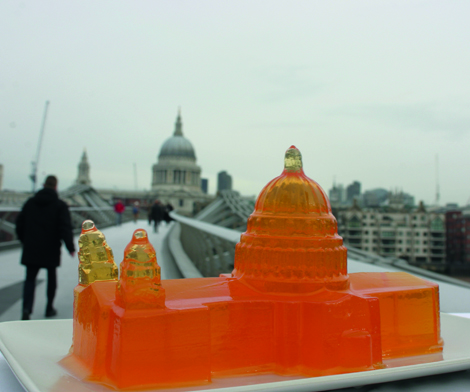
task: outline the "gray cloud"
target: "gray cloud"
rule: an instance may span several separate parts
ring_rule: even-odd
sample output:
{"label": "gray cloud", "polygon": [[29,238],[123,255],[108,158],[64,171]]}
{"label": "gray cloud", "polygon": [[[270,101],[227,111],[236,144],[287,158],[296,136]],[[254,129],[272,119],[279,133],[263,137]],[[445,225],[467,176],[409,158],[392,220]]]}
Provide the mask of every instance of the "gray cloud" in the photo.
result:
{"label": "gray cloud", "polygon": [[444,132],[454,134],[454,136],[460,136],[470,132],[470,117],[460,111],[452,113],[451,111],[445,109],[438,103],[422,103],[420,104],[380,104],[342,107],[328,110],[327,113],[333,116],[342,116],[360,118],[364,121],[372,121],[376,123],[386,124],[393,127],[403,130],[412,130],[426,132]]}
{"label": "gray cloud", "polygon": [[255,74],[263,88],[259,98],[266,102],[280,102],[303,99],[320,94],[326,87],[326,83],[316,80],[315,75],[315,67],[311,66],[273,66],[258,70]]}

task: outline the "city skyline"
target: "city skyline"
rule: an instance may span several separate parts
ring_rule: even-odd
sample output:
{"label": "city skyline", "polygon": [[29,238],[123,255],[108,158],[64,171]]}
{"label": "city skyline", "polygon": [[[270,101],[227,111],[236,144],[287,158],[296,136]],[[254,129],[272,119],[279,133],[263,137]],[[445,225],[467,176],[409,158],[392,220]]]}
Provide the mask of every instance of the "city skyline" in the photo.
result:
{"label": "city skyline", "polygon": [[83,149],[87,149],[92,185],[97,188],[134,189],[134,163],[139,189],[151,189],[151,169],[165,140],[172,135],[178,105],[182,107],[183,133],[194,146],[202,177],[209,179],[209,193],[215,193],[217,173],[225,169],[234,179],[234,189],[246,195],[257,195],[268,181],[282,172],[284,150],[294,143],[302,152],[305,172],[327,192],[335,181],[347,185],[358,179],[363,190],[400,188],[431,205],[436,195],[436,154],[439,158],[440,203],[468,204],[470,187],[464,180],[465,168],[469,166],[470,124],[470,82],[467,76],[470,60],[467,48],[470,32],[466,26],[470,4],[465,2],[412,1],[294,2],[273,1],[269,8],[262,2],[221,3],[216,1],[181,2],[66,2],[29,3],[6,1],[0,5],[0,31],[9,38],[4,45],[0,67],[0,128],[3,136],[0,146],[0,162],[4,168],[3,189],[31,190],[31,162],[35,157],[45,100],[51,100],[38,170],[39,183],[50,173],[57,174],[61,190],[74,183]]}

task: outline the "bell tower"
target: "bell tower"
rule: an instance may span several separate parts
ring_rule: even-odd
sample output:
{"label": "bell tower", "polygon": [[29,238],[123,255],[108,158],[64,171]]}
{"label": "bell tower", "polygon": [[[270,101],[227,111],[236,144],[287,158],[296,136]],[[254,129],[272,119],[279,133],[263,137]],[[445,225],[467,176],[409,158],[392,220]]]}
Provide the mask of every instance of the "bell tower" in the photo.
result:
{"label": "bell tower", "polygon": [[91,181],[89,176],[90,166],[88,162],[87,156],[86,149],[84,149],[81,160],[78,166],[78,175],[76,180],[76,184],[78,184],[91,185]]}

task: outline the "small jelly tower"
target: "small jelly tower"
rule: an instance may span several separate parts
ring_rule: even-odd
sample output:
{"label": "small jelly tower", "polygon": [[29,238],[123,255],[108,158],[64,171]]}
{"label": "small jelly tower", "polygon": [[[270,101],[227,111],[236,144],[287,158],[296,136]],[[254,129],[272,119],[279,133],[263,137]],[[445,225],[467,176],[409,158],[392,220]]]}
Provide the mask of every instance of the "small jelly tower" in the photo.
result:
{"label": "small jelly tower", "polygon": [[304,174],[301,153],[294,145],[286,151],[283,172],[264,187],[257,199],[254,211],[248,219],[247,230],[236,247],[235,267],[232,276],[262,292],[271,293],[288,293],[292,294],[311,293],[322,288],[334,290],[343,290],[349,288],[349,278],[347,272],[347,251],[343,244],[342,238],[337,234],[337,222],[331,212],[331,208],[327,197],[319,185]]}
{"label": "small jelly tower", "polygon": [[155,250],[148,240],[147,232],[142,229],[136,229],[131,240],[124,252],[125,257],[120,266],[121,272],[121,277],[117,286],[116,303],[120,306],[127,309],[144,309],[154,307],[164,307],[165,299],[165,295],[164,290],[161,286],[161,271],[160,267],[157,263]]}
{"label": "small jelly tower", "polygon": [[78,254],[79,262],[79,284],[85,286],[97,281],[117,280],[118,276],[118,270],[114,260],[113,253],[106,241],[105,237],[102,232],[97,229],[92,220],[85,220],[82,225],[82,232],[79,239],[79,250]]}
{"label": "small jelly tower", "polygon": [[103,236],[94,241],[97,231],[92,222],[85,222],[80,242],[80,282],[75,290],[73,350],[65,366],[76,370],[75,361],[79,362],[87,380],[100,382],[119,389],[161,387],[208,383],[215,377],[268,373],[284,375],[319,376],[384,368],[386,359],[442,352],[443,343],[440,335],[438,285],[405,273],[347,273],[347,251],[337,233],[337,224],[325,194],[319,185],[303,173],[301,153],[293,146],[286,151],[283,173],[267,184],[259,196],[245,232],[235,249],[235,267],[232,273],[217,277],[160,281],[160,269],[145,230],[136,230],[124,253],[119,282]]}
{"label": "small jelly tower", "polygon": [[[99,310],[102,304],[98,302],[95,290],[104,291],[114,291],[118,276],[118,269],[114,261],[113,253],[102,232],[97,229],[92,220],[85,220],[82,225],[82,231],[78,242],[79,246],[78,259],[79,283],[74,290],[74,318],[73,327],[74,339],[71,351],[75,353],[95,371],[103,371],[103,360],[105,351],[107,331],[106,320],[103,320],[103,315]],[[90,345],[91,339],[95,342],[95,348]],[[93,330],[87,329],[90,325],[94,326]],[[95,285],[98,281],[102,285]],[[96,355],[97,351],[101,355]]]}

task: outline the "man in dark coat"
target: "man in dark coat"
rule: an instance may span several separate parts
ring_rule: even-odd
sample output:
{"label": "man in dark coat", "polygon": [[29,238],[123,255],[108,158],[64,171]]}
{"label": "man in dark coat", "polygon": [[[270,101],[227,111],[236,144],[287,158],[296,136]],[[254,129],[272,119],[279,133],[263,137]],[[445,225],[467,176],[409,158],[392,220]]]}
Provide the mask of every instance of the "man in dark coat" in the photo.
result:
{"label": "man in dark coat", "polygon": [[57,284],[56,268],[60,265],[61,241],[62,240],[70,254],[74,256],[75,251],[70,213],[67,204],[59,199],[57,192],[57,177],[48,175],[44,184],[44,188],[36,193],[33,197],[27,200],[17,218],[16,225],[16,233],[23,246],[21,264],[26,265],[26,278],[23,293],[23,320],[28,320],[33,309],[36,278],[40,268],[46,268],[48,273],[46,318],[54,316],[58,313],[53,307],[53,302],[55,295]]}
{"label": "man in dark coat", "polygon": [[164,208],[160,201],[156,199],[151,209],[150,216],[152,221],[153,219],[154,223],[154,232],[158,232],[158,227],[160,223],[164,218]]}
{"label": "man in dark coat", "polygon": [[174,208],[170,203],[167,203],[164,208],[164,219],[167,224],[168,224],[174,219],[168,214],[175,209]]}

